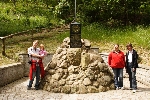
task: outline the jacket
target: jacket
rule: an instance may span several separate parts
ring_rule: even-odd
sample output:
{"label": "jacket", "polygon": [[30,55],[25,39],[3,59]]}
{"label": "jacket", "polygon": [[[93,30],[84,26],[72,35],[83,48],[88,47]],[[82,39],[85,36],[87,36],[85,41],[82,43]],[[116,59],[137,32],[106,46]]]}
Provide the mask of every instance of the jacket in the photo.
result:
{"label": "jacket", "polygon": [[[133,49],[132,58],[132,68],[138,68],[138,56],[137,51]],[[128,63],[128,58],[129,50],[126,54],[126,66],[125,66],[127,70],[129,68]]]}
{"label": "jacket", "polygon": [[[36,70],[36,61],[35,60],[31,60],[31,63],[29,75],[30,80],[32,80],[32,76],[33,72],[37,71]],[[38,65],[39,63],[40,69],[41,78],[44,78],[45,74],[44,68],[42,60],[39,60]]]}
{"label": "jacket", "polygon": [[125,56],[123,52],[119,50],[119,52],[114,52],[116,51],[110,52],[110,53],[108,57],[108,63],[110,67],[115,68],[124,68],[125,66]]}

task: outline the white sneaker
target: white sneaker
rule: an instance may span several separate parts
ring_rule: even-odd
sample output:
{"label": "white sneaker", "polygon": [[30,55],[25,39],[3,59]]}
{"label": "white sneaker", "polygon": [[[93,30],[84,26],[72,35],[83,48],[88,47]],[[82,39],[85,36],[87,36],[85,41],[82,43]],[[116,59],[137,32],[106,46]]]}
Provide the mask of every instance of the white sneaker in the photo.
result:
{"label": "white sneaker", "polygon": [[133,90],[133,93],[137,92],[135,91],[137,90]]}
{"label": "white sneaker", "polygon": [[116,90],[119,90],[119,87],[116,87]]}

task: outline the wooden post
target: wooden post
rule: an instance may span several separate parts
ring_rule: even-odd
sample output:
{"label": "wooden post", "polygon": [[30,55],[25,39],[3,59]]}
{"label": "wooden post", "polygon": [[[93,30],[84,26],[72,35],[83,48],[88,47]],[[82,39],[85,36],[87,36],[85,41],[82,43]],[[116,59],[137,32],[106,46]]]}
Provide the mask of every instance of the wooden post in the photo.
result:
{"label": "wooden post", "polygon": [[5,56],[6,55],[5,50],[5,38],[2,38],[2,55]]}

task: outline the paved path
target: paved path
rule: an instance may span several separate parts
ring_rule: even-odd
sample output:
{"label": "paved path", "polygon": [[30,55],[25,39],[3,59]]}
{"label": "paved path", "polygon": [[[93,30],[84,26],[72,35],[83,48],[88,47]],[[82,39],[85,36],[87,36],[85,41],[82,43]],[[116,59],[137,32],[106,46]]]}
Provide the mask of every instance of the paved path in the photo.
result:
{"label": "paved path", "polygon": [[126,78],[124,78],[124,82],[125,90],[113,90],[105,92],[96,93],[82,94],[72,94],[54,93],[50,93],[46,91],[40,90],[28,90],[27,91],[26,86],[28,83],[28,77],[25,77],[21,79],[5,86],[0,88],[0,100],[150,100],[150,87],[144,85],[138,82],[138,89],[136,93],[132,93],[132,91],[128,89],[129,85],[128,79]]}

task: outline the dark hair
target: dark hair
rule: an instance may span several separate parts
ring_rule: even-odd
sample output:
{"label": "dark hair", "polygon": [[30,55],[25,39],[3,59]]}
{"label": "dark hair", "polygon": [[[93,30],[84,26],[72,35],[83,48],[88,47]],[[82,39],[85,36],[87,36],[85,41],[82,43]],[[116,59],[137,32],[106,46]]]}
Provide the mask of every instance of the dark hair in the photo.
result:
{"label": "dark hair", "polygon": [[127,47],[133,47],[131,43],[127,44],[126,48]]}

